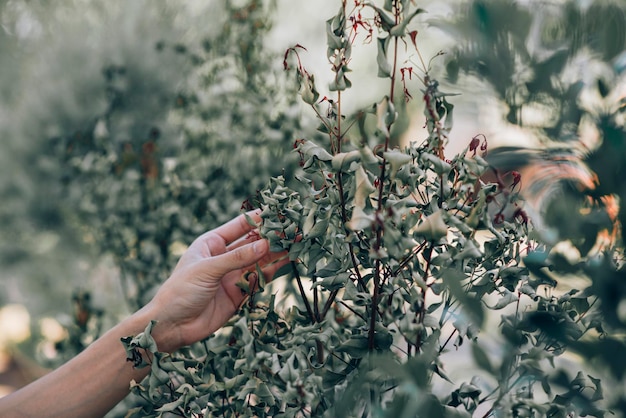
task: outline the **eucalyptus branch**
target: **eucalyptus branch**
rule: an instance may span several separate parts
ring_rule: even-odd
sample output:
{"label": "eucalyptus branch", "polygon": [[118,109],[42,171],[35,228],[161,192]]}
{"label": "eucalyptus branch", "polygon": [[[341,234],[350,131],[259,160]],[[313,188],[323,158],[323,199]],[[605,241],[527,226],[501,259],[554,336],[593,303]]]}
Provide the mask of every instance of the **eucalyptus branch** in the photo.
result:
{"label": "eucalyptus branch", "polygon": [[[373,291],[370,312],[370,327],[368,333],[368,346],[370,350],[374,350],[375,341],[374,341],[377,310],[381,281],[381,263],[380,259],[376,259],[375,263],[373,281]],[[375,253],[381,248],[384,222],[380,221],[381,225],[376,225],[382,217],[381,214],[383,207],[384,188],[386,173],[386,167],[387,163],[385,153],[383,153],[379,177],[378,178],[378,199],[375,220],[376,235],[374,247]],[[391,75],[389,99],[390,106],[393,106],[394,95],[398,55],[398,37],[394,37],[393,69]],[[384,152],[388,151],[390,142],[390,131],[391,123],[388,123],[385,137]],[[396,0],[393,7],[395,23],[398,24],[400,16],[400,9]]]}
{"label": "eucalyptus branch", "polygon": [[367,322],[367,318],[366,318],[361,314],[355,310],[343,301],[340,301],[339,303],[354,314],[360,318],[365,322]]}
{"label": "eucalyptus branch", "polygon": [[[337,93],[337,112],[336,143],[334,153],[341,153],[342,145],[342,136],[343,136],[341,128],[342,112],[341,114],[342,95],[340,89]],[[338,74],[335,75],[338,77]]]}
{"label": "eucalyptus branch", "polygon": [[316,323],[316,317],[311,307],[304,289],[302,282],[301,277],[298,270],[297,265],[294,261],[291,261],[292,270],[296,279],[299,290],[304,304],[309,317],[313,323]]}
{"label": "eucalyptus branch", "polygon": [[[394,102],[395,92],[395,85],[397,76],[398,46],[398,37],[394,37],[394,46],[393,63],[393,67],[391,75],[390,88],[389,99],[392,104]],[[389,137],[386,137],[385,151],[387,151],[389,144]]]}
{"label": "eucalyptus branch", "polygon": [[321,321],[319,309],[319,290],[318,286],[315,285],[317,279],[315,275],[312,275],[313,289],[313,310],[316,321],[319,322]]}
{"label": "eucalyptus branch", "polygon": [[[349,234],[351,232],[347,230],[346,225],[348,221],[346,206],[345,195],[343,183],[343,176],[340,170],[336,175],[337,180],[337,184],[340,197],[340,201],[341,219],[344,226],[344,230]],[[365,285],[362,278],[358,262],[356,258],[354,245],[350,242],[348,242],[348,248],[352,265],[357,278],[357,282],[362,289],[365,290]]]}
{"label": "eucalyptus branch", "polygon": [[[485,402],[499,390],[501,389],[499,385],[498,387],[494,388],[490,393],[486,395],[482,398],[478,400],[478,405],[479,405]],[[516,380],[509,386],[505,389],[504,393],[507,393],[519,383],[525,376],[525,375],[520,374]],[[496,406],[494,403],[488,410],[481,418],[486,418],[494,412]]]}
{"label": "eucalyptus branch", "polygon": [[446,347],[450,342],[452,340],[453,336],[457,334],[458,330],[455,328],[450,334],[443,344],[440,347],[438,351],[439,354],[442,354]]}
{"label": "eucalyptus branch", "polygon": [[[425,257],[426,264],[424,270],[422,279],[425,284],[429,275],[432,256],[434,244],[431,242],[429,247],[427,247]],[[426,309],[426,296],[427,288],[422,288],[422,301],[420,310],[417,314],[418,316],[418,323],[423,325]],[[422,334],[421,332],[417,334],[416,343],[416,352],[421,351],[422,339]]]}
{"label": "eucalyptus branch", "polygon": [[334,301],[339,291],[339,289],[335,289],[330,292],[328,299],[326,301],[321,314],[321,320],[324,320]]}
{"label": "eucalyptus branch", "polygon": [[373,350],[375,346],[375,329],[377,314],[377,308],[379,295],[380,277],[380,272],[381,262],[378,258],[375,263],[374,279],[372,300],[370,310],[370,320],[368,334],[368,349]]}
{"label": "eucalyptus branch", "polygon": [[401,260],[398,266],[392,273],[393,276],[397,276],[409,263],[409,262],[417,256],[427,244],[429,242],[425,241],[424,241],[413,249],[405,258]]}

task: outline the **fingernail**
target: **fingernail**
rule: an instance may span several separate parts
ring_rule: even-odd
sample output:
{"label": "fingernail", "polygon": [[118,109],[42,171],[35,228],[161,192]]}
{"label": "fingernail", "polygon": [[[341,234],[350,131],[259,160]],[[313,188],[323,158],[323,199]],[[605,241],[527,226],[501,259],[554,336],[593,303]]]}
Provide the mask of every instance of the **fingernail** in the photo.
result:
{"label": "fingernail", "polygon": [[253,246],[254,252],[257,254],[262,254],[266,252],[267,248],[267,244],[265,240],[258,240],[260,241],[256,241]]}

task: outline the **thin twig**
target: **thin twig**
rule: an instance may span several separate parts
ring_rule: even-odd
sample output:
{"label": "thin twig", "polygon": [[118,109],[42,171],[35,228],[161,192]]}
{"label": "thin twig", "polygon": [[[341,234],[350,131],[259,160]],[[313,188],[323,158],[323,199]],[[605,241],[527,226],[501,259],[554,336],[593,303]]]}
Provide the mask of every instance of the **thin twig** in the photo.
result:
{"label": "thin twig", "polygon": [[292,270],[296,279],[298,287],[306,309],[308,314],[310,318],[313,323],[317,322],[314,314],[307,297],[303,287],[301,278],[295,262],[291,261]]}

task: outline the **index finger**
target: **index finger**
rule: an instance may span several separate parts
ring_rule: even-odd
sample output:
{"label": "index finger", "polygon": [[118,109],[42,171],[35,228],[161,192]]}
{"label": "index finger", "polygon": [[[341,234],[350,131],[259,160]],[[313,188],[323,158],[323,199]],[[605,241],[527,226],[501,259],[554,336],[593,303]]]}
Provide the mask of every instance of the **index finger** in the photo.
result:
{"label": "index finger", "polygon": [[261,219],[260,214],[260,210],[254,210],[241,215],[211,231],[211,233],[215,234],[221,237],[226,245],[228,245],[254,229],[255,227],[249,224],[246,215],[250,217],[255,222],[259,222]]}

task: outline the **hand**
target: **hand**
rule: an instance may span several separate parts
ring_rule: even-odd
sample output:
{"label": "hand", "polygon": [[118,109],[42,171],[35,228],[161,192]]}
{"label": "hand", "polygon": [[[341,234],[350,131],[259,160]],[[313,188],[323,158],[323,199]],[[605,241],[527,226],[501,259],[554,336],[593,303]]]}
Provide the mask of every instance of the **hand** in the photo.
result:
{"label": "hand", "polygon": [[[169,279],[164,283],[154,298],[146,307],[158,322],[152,333],[161,351],[172,351],[207,337],[220,328],[235,312],[247,296],[236,284],[243,280],[247,272],[255,272],[257,262],[268,281],[287,261],[285,254],[270,253],[267,241],[260,239],[246,220],[244,214],[197,238],[183,255]],[[258,212],[247,213],[255,222],[261,221]],[[257,285],[255,274],[249,274],[251,288]]]}

